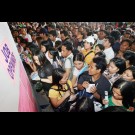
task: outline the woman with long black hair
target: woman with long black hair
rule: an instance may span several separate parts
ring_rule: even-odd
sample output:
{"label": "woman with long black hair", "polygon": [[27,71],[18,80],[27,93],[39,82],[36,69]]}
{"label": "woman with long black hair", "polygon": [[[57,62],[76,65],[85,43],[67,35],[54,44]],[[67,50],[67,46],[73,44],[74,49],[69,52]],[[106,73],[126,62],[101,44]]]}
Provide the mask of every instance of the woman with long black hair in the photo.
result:
{"label": "woman with long black hair", "polygon": [[47,59],[44,54],[44,53],[39,50],[38,50],[34,52],[33,55],[33,59],[37,66],[34,68],[38,68],[35,70],[38,72],[39,78],[36,80],[42,82],[44,91],[49,91],[49,90],[52,85],[52,75],[53,67],[49,61]]}
{"label": "woman with long black hair", "polygon": [[52,85],[53,85],[49,91],[49,98],[51,103],[54,108],[56,108],[60,106],[64,101],[74,93],[72,86],[72,84],[70,80],[69,81],[65,70],[61,68],[57,68],[53,70],[52,77]]}

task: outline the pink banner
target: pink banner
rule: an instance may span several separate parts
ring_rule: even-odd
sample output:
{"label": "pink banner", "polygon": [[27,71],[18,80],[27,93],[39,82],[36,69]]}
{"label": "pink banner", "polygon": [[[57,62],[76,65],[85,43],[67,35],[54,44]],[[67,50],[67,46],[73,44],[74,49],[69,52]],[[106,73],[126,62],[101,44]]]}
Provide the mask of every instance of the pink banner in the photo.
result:
{"label": "pink banner", "polygon": [[23,66],[21,62],[20,63],[20,79],[21,77],[20,82],[20,86],[19,101],[19,106],[18,111],[21,112],[37,112],[37,107],[34,97],[33,98],[31,83],[30,85],[29,79]]}

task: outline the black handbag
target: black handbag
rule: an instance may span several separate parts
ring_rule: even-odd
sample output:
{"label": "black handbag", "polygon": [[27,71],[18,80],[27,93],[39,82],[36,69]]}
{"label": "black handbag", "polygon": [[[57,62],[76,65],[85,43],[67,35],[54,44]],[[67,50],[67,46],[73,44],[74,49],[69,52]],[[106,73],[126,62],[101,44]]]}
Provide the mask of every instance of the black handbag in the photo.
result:
{"label": "black handbag", "polygon": [[68,97],[56,108],[54,108],[54,112],[68,112],[70,108],[70,102],[68,102],[68,101],[70,97]]}
{"label": "black handbag", "polygon": [[[56,108],[54,108],[54,112],[68,112],[70,108],[71,102],[70,104],[69,98],[70,100],[70,96],[68,97]],[[69,89],[71,93],[71,89],[68,83],[67,82],[68,91]]]}
{"label": "black handbag", "polygon": [[35,86],[34,86],[36,91],[39,92],[43,89],[43,84],[42,83],[38,81],[39,82],[36,82]]}

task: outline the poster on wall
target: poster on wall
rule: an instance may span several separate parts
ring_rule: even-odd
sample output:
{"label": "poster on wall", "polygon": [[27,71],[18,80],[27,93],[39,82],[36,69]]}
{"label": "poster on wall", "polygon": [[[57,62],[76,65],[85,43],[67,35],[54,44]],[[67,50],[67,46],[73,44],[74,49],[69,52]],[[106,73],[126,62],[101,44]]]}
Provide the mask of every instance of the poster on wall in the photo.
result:
{"label": "poster on wall", "polygon": [[28,77],[24,68],[18,52],[13,38],[7,22],[0,22],[0,112],[37,112],[37,106],[35,98],[33,94],[33,91]]}

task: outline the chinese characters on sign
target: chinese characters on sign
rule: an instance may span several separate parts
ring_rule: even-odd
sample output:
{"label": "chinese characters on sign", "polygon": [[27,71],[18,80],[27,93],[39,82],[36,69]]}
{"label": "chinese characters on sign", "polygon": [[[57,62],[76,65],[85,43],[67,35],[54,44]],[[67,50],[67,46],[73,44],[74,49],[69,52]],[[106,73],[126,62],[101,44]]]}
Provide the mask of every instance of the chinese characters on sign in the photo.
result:
{"label": "chinese characters on sign", "polygon": [[10,51],[6,43],[5,43],[1,51],[2,51],[3,55],[5,56],[5,60],[8,65],[8,66],[7,70],[11,78],[14,79],[15,69],[16,60],[14,55],[13,52]]}

